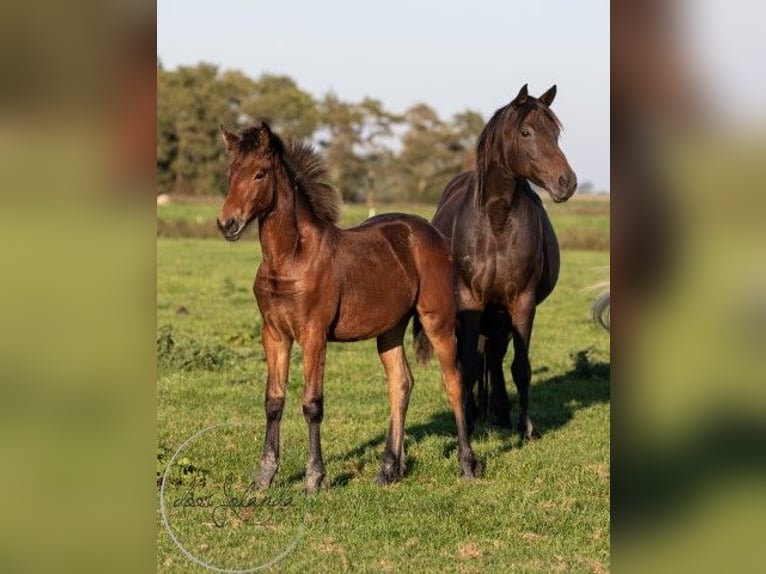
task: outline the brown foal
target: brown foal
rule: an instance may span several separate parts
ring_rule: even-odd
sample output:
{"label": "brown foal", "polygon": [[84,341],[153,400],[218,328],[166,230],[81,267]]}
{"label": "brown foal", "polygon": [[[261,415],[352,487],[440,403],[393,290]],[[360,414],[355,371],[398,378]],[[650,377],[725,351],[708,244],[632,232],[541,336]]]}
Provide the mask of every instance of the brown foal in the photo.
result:
{"label": "brown foal", "polygon": [[255,278],[254,292],[263,320],[262,336],[268,367],[265,408],[268,427],[256,486],[269,487],[278,469],[280,420],[283,412],[291,348],[295,340],[302,347],[304,376],[303,411],[309,429],[309,458],[306,470],[306,489],[311,493],[320,487],[325,476],[319,431],[323,416],[323,380],[327,341],[355,341],[376,337],[379,355],[386,373],[391,409],[390,427],[377,481],[386,484],[402,479],[405,470],[403,446],[404,424],[413,381],[402,345],[408,320],[416,313],[440,361],[444,383],[457,425],[459,465],[462,477],[474,477],[478,465],[470,446],[463,409],[463,389],[456,361],[454,278],[447,241],[425,220],[412,215],[388,214],[370,219],[361,225],[344,231],[336,226],[340,203],[336,190],[321,181],[326,171],[312,147],[298,142],[285,143],[264,123],[235,134],[223,129],[223,140],[232,160],[227,173],[229,189],[217,223],[226,240],[237,241],[251,221],[258,221],[263,257]]}

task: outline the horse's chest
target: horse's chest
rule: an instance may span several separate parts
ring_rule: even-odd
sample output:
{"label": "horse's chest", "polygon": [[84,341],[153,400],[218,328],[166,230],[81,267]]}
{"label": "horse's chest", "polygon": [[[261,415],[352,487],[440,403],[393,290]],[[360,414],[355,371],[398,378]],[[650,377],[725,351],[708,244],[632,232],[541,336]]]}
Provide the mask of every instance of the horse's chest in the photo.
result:
{"label": "horse's chest", "polygon": [[257,303],[265,322],[269,323],[284,332],[292,332],[302,321],[301,313],[306,308],[305,304],[310,297],[312,290],[305,279],[301,277],[276,273],[270,270],[258,270],[253,288]]}
{"label": "horse's chest", "polygon": [[461,274],[464,282],[476,293],[482,295],[482,299],[495,299],[504,293],[504,278],[508,276],[510,269],[506,258],[492,254],[485,253],[481,256],[473,255],[464,255],[461,264]]}
{"label": "horse's chest", "polygon": [[486,302],[504,303],[512,292],[516,292],[526,281],[527,256],[529,252],[518,249],[518,243],[511,234],[502,236],[488,235],[480,238],[472,249],[461,257],[458,262],[459,272],[464,282],[479,300]]}

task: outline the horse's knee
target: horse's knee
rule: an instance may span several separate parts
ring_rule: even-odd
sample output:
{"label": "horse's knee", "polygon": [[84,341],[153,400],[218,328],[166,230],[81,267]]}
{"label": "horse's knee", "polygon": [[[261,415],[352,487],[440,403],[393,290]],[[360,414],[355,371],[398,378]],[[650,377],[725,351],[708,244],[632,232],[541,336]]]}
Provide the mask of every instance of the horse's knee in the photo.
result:
{"label": "horse's knee", "polygon": [[526,387],[528,386],[531,378],[531,366],[528,358],[519,356],[520,357],[514,357],[511,367],[512,376],[515,384],[519,386]]}
{"label": "horse's knee", "polygon": [[281,418],[285,402],[284,396],[279,398],[267,398],[265,402],[265,410],[266,416],[268,421],[279,421]]}
{"label": "horse's knee", "polygon": [[321,423],[323,416],[323,399],[320,397],[311,399],[303,403],[303,412],[305,420],[310,424],[317,423]]}

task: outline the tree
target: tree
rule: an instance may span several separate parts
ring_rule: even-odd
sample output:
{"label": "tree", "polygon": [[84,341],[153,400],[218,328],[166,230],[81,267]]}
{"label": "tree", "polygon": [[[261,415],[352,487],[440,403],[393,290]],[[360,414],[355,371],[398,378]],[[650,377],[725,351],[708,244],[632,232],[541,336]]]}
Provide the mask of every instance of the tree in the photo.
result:
{"label": "tree", "polygon": [[216,65],[202,63],[192,67],[180,67],[174,72],[158,70],[158,167],[160,184],[176,193],[195,194],[208,194],[223,191],[225,162],[218,137],[220,123],[233,125],[239,114],[235,101],[242,95],[232,91],[231,82],[221,83]]}
{"label": "tree", "polygon": [[177,137],[175,127],[175,115],[171,95],[171,73],[163,69],[158,58],[157,81],[157,153],[156,151],[158,193],[166,193],[171,191],[175,176],[172,168],[178,152]]}
{"label": "tree", "polygon": [[264,74],[253,84],[250,92],[242,103],[241,110],[247,117],[248,122],[252,123],[257,120],[266,120],[276,132],[285,136],[290,136],[300,139],[311,139],[319,123],[319,112],[312,96],[298,87],[292,79],[286,76]]}
{"label": "tree", "polygon": [[468,110],[454,115],[451,122],[447,123],[441,120],[435,110],[422,102],[408,109],[405,115],[408,128],[402,139],[403,147],[397,159],[397,163],[401,176],[398,183],[399,189],[398,194],[403,198],[412,200],[433,202],[438,200],[444,187],[450,179],[462,171],[474,167],[476,141],[484,125],[484,120],[478,112]]}
{"label": "tree", "polygon": [[361,200],[361,192],[365,185],[366,169],[363,161],[356,151],[361,144],[361,136],[364,117],[358,108],[352,104],[341,101],[334,93],[330,92],[324,97],[319,106],[321,127],[329,138],[320,138],[320,144],[324,150],[326,160],[328,164],[330,179],[340,190],[344,199],[355,201]]}
{"label": "tree", "polygon": [[394,126],[402,122],[403,118],[385,110],[382,103],[378,100],[367,97],[361,102],[357,106],[361,119],[361,127],[358,148],[358,152],[366,168],[365,189],[368,204],[373,205],[376,199],[392,199],[390,176],[395,156],[390,146],[394,135]]}
{"label": "tree", "polygon": [[452,129],[454,140],[453,145],[453,149],[460,153],[460,166],[461,170],[470,170],[475,168],[475,153],[476,143],[480,134],[483,129],[485,122],[481,114],[472,110],[465,110],[465,111],[455,114],[452,121]]}
{"label": "tree", "polygon": [[328,93],[318,102],[287,76],[264,74],[255,80],[236,70],[220,71],[216,65],[202,63],[167,71],[157,59],[157,171],[158,191],[188,194],[212,194],[225,192],[223,176],[227,160],[219,140],[219,126],[238,127],[266,119],[281,136],[317,140],[328,164],[330,181],[339,187],[346,201],[401,200],[436,201],[448,180],[462,170],[473,168],[475,143],[484,124],[481,114],[470,110],[455,114],[449,122],[442,121],[434,109],[423,103],[415,104],[401,116],[387,111],[381,101],[368,97],[358,102],[344,102],[335,93]]}

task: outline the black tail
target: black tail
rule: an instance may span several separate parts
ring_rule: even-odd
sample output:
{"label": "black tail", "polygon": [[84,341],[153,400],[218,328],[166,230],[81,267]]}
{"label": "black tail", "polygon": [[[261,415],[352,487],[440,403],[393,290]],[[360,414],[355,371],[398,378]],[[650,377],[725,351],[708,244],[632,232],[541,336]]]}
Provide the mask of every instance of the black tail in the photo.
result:
{"label": "black tail", "polygon": [[414,349],[418,363],[422,365],[427,365],[433,355],[433,347],[425,332],[416,314],[413,323],[413,333]]}

